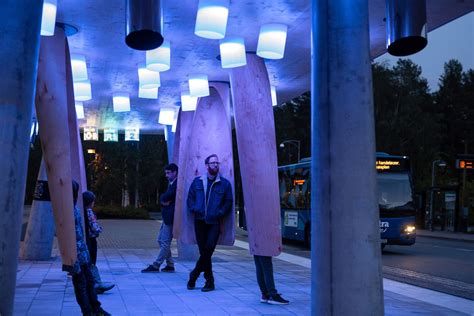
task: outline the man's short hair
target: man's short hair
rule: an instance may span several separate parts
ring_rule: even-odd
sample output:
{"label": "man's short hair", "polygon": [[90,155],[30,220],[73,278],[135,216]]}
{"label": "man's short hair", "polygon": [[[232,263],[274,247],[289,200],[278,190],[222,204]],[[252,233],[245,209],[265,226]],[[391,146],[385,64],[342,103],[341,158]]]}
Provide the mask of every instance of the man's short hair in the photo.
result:
{"label": "man's short hair", "polygon": [[218,156],[216,154],[212,154],[205,159],[205,164],[209,164],[209,160],[214,157],[218,159]]}
{"label": "man's short hair", "polygon": [[174,172],[178,172],[178,166],[174,163],[170,163],[172,164],[168,164],[167,167],[166,165],[164,169],[170,171]]}
{"label": "man's short hair", "polygon": [[82,195],[83,199],[83,206],[86,207],[90,205],[94,202],[96,198],[93,192],[89,191],[84,191]]}

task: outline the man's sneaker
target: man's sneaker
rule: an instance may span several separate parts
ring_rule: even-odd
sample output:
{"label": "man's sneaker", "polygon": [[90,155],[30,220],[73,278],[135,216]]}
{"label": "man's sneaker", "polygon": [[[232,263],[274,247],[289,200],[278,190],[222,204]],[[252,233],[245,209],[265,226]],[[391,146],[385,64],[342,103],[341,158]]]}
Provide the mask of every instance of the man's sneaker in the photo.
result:
{"label": "man's sneaker", "polygon": [[107,291],[111,290],[115,285],[116,284],[111,283],[107,283],[103,282],[105,283],[100,283],[95,285],[95,289],[97,294],[102,294]]}
{"label": "man's sneaker", "polygon": [[194,269],[193,271],[191,271],[189,275],[189,279],[187,283],[187,288],[188,290],[192,290],[195,289],[195,285],[197,280],[199,276],[199,273],[194,273]]}
{"label": "man's sneaker", "polygon": [[160,269],[155,267],[156,266],[150,265],[148,267],[140,271],[143,273],[155,273],[160,272]]}
{"label": "man's sneaker", "polygon": [[163,272],[175,272],[175,268],[170,266],[167,266],[163,268],[160,270]]}
{"label": "man's sneaker", "polygon": [[261,303],[267,303],[270,298],[269,295],[263,294],[262,293],[260,300]]}
{"label": "man's sneaker", "polygon": [[207,292],[215,290],[214,282],[208,281],[206,281],[204,287],[200,290],[203,292]]}
{"label": "man's sneaker", "polygon": [[278,294],[271,295],[267,302],[268,304],[277,305],[285,305],[289,304],[289,301],[282,298],[280,294],[276,293]]}

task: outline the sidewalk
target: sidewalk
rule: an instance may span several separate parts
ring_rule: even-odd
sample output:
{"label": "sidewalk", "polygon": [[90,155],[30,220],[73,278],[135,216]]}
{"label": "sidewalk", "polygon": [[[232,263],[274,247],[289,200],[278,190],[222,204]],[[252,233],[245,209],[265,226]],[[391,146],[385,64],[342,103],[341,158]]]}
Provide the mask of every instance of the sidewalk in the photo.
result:
{"label": "sidewalk", "polygon": [[454,240],[470,242],[474,242],[474,234],[463,233],[444,231],[437,231],[423,230],[417,229],[417,236],[442,239]]}
{"label": "sidewalk", "polygon": [[[139,271],[153,261],[157,253],[156,235],[159,228],[159,222],[151,220],[101,220],[105,232],[99,239],[99,249],[98,264],[103,280],[116,283],[116,287],[109,292],[99,296],[105,310],[115,315],[309,315],[311,303],[311,275],[309,259],[286,254],[281,255],[274,260],[276,287],[291,303],[286,306],[276,306],[259,303],[260,295],[256,280],[253,259],[249,254],[245,242],[239,241],[232,247],[218,247],[213,258],[216,283],[216,291],[204,293],[199,290],[188,291],[186,287],[189,271],[194,267],[194,262],[186,261],[176,262],[176,273],[143,274]],[[75,300],[71,281],[61,269],[60,259],[56,257],[50,261],[42,262],[21,261],[18,268],[14,315],[80,315],[80,310]],[[472,313],[472,301],[384,279],[385,315],[412,315],[416,314],[437,315],[468,315]],[[201,276],[197,284],[198,289],[204,284]],[[172,252],[176,254],[176,245],[174,241]]]}

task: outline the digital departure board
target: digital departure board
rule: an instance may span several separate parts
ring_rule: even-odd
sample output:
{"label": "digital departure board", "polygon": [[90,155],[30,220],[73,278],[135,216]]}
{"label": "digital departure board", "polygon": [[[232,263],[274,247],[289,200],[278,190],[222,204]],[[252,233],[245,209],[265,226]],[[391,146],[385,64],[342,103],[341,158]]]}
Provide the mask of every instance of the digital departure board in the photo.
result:
{"label": "digital departure board", "polygon": [[474,169],[474,159],[457,159],[456,162],[456,168],[459,169]]}

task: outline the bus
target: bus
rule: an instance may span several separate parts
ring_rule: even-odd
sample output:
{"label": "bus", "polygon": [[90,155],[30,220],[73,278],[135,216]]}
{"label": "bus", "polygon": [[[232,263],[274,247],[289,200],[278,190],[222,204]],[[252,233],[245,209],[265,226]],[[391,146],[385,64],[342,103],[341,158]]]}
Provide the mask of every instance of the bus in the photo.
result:
{"label": "bus", "polygon": [[[405,156],[396,156],[383,153],[376,153],[377,182],[380,220],[381,245],[382,249],[387,245],[413,245],[416,239],[415,220],[416,209],[414,202],[413,186],[409,159]],[[310,203],[310,195],[311,189],[310,176],[311,158],[306,158],[295,164],[278,167],[281,213],[282,237],[286,239],[304,241],[308,248],[310,247],[311,220]]]}

